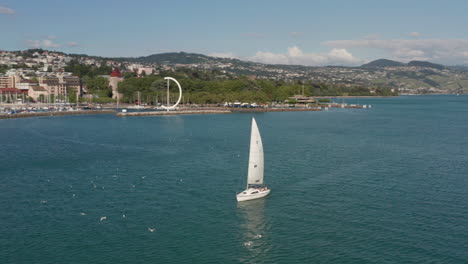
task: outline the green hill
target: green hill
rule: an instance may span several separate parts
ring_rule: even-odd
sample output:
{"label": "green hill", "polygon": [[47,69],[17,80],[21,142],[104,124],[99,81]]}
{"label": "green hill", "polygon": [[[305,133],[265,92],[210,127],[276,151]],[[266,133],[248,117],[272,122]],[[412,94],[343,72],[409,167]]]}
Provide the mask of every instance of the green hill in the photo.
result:
{"label": "green hill", "polygon": [[441,70],[445,69],[446,67],[442,65],[429,62],[425,61],[411,61],[406,65],[409,66],[422,67],[429,68],[433,68]]}
{"label": "green hill", "polygon": [[230,62],[243,63],[236,59],[225,58],[213,57],[201,54],[181,52],[172,52],[170,53],[152,54],[152,55],[133,58],[119,58],[119,60],[130,61],[141,63],[147,63],[170,64],[187,64],[210,63],[226,63]]}
{"label": "green hill", "polygon": [[386,59],[379,59],[360,66],[363,68],[377,68],[392,67],[405,66],[405,64],[400,62]]}

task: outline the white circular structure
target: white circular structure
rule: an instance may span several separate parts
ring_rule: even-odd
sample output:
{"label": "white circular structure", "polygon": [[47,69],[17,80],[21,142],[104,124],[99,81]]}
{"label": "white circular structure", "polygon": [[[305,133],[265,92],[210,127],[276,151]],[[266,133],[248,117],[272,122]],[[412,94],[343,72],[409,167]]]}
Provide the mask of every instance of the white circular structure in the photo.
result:
{"label": "white circular structure", "polygon": [[167,92],[168,100],[168,105],[169,103],[169,82],[170,80],[174,81],[177,85],[179,89],[179,97],[177,101],[174,105],[170,106],[167,106],[161,105],[161,107],[169,111],[171,109],[175,109],[180,102],[182,98],[182,90],[180,85],[178,81],[175,79],[171,77],[166,77],[163,79],[168,80],[168,94]]}

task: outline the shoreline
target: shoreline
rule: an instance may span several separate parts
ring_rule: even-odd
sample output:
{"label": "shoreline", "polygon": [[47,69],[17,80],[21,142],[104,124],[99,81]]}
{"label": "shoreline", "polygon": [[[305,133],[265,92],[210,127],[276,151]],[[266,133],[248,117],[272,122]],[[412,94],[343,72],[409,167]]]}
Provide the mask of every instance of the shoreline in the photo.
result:
{"label": "shoreline", "polygon": [[101,114],[109,114],[116,113],[116,111],[114,110],[81,110],[79,111],[73,111],[51,112],[30,112],[11,114],[0,114],[0,119],[7,119],[24,118],[35,117],[54,116],[59,116],[76,115],[80,115]]}
{"label": "shoreline", "polygon": [[33,112],[26,112],[11,114],[0,114],[0,119],[28,118],[31,117],[59,116],[76,115],[108,114],[114,114],[119,117],[146,116],[157,116],[180,115],[218,114],[247,113],[251,113],[258,112],[256,113],[269,112],[300,112],[321,111],[325,111],[331,108],[353,108],[364,109],[369,108],[365,105],[328,104],[321,104],[317,106],[305,108],[306,107],[274,108],[238,108],[216,107],[202,107],[192,108],[182,107],[175,111],[150,111],[153,109],[145,109],[148,111],[130,112],[119,112],[119,110],[107,108],[100,110],[90,110],[68,111]]}
{"label": "shoreline", "polygon": [[156,116],[177,115],[183,115],[210,114],[228,114],[232,113],[231,111],[223,110],[183,110],[179,111],[156,111],[134,112],[125,112],[127,113],[119,112],[115,115],[121,117],[143,116]]}

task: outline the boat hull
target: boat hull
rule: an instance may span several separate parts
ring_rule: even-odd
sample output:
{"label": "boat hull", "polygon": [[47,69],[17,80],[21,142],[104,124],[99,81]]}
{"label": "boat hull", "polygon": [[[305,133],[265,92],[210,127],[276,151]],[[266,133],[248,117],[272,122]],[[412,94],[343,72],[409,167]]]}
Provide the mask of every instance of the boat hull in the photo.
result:
{"label": "boat hull", "polygon": [[236,198],[238,202],[247,201],[262,198],[266,196],[270,193],[271,190],[270,189],[266,189],[262,191],[261,191],[257,189],[248,189],[236,195]]}

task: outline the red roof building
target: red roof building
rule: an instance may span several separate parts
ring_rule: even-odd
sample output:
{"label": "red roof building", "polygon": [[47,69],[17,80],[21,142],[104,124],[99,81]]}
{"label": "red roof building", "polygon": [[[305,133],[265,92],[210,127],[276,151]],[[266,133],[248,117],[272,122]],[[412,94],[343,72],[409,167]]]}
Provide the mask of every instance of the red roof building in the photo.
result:
{"label": "red roof building", "polygon": [[114,68],[114,69],[111,74],[111,77],[122,77],[122,75],[118,68]]}
{"label": "red roof building", "polygon": [[0,88],[0,94],[20,94],[23,92],[19,89],[13,88]]}

